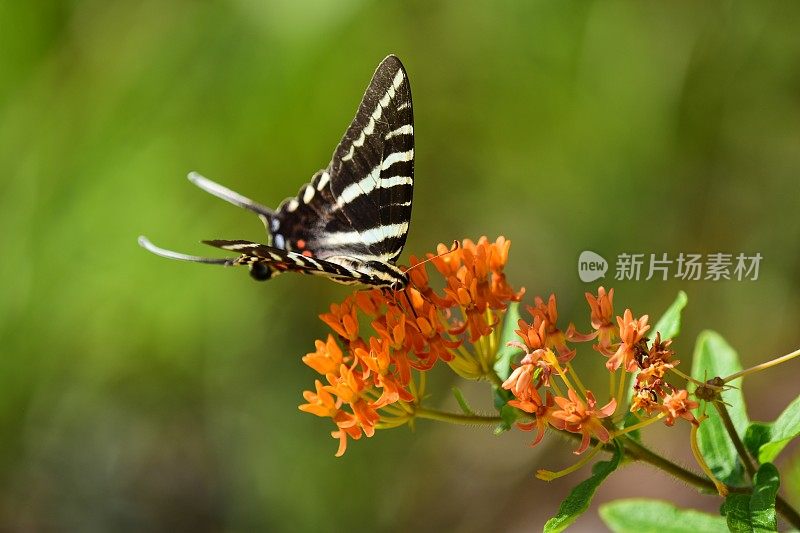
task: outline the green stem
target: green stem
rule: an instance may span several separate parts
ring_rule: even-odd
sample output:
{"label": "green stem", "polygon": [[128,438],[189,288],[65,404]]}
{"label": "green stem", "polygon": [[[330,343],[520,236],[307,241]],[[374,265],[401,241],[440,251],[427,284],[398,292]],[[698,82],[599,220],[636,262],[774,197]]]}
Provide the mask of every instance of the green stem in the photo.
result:
{"label": "green stem", "polygon": [[503,381],[498,375],[492,366],[485,370],[485,375],[492,383],[496,388],[502,388]]}
{"label": "green stem", "polygon": [[792,507],[780,495],[776,495],[776,509],[784,518],[788,522],[796,529],[800,529],[800,514]]}
{"label": "green stem", "polygon": [[456,413],[451,413],[419,407],[414,410],[414,415],[419,418],[441,421],[457,424],[466,425],[473,425],[477,424],[490,425],[495,425],[503,421],[500,416],[492,416],[472,415]]}
{"label": "green stem", "polygon": [[[650,450],[625,434],[622,439],[625,448],[626,456],[652,465],[693,486],[716,492],[716,488],[712,481],[674,463]],[[441,421],[463,425],[494,425],[499,423],[503,420],[498,416],[486,416],[451,413],[417,407],[414,412],[415,416],[420,418]],[[776,509],[794,528],[800,528],[800,515],[780,496],[776,496]],[[729,492],[750,494],[751,489],[746,487],[727,487]],[[558,432],[575,439],[580,439],[581,435],[564,431]],[[602,448],[607,451],[613,451],[613,444],[605,443]],[[593,438],[593,442],[598,442]]]}
{"label": "green stem", "polygon": [[735,379],[749,374],[758,372],[790,360],[796,357],[800,356],[800,350],[795,350],[795,351],[775,359],[735,373],[724,378],[723,381],[727,383]]}
{"label": "green stem", "polygon": [[[625,449],[628,456],[648,463],[669,473],[693,486],[715,492],[716,488],[712,481],[680,466],[658,455],[632,439],[625,436]],[[776,495],[776,509],[781,516],[795,528],[800,528],[800,514],[779,495]],[[737,487],[727,486],[729,493],[738,493],[749,494],[753,491],[747,487]]]}
{"label": "green stem", "polygon": [[[626,436],[624,440],[625,449],[628,456],[648,463],[696,487],[712,491],[716,493],[716,488],[713,482],[707,478],[695,473],[676,464],[650,450],[633,439]],[[737,488],[729,488],[733,492],[738,492]]]}
{"label": "green stem", "polygon": [[[645,462],[650,464],[667,472],[691,485],[716,493],[716,488],[712,481],[702,476],[680,466],[674,463],[650,450],[627,435],[623,435],[620,439],[624,445],[626,457]],[[574,439],[580,440],[582,438],[580,434],[572,433],[562,430],[558,430],[559,433]],[[612,442],[603,444],[603,449],[609,452],[613,452],[615,448]],[[729,487],[729,492],[749,492],[747,488]],[[591,443],[595,444],[599,441],[593,438]]]}
{"label": "green stem", "polygon": [[[737,452],[751,480],[755,477],[756,468],[750,457],[733,424],[725,404],[720,401],[714,401],[714,405]],[[789,522],[796,528],[800,528],[800,514],[779,495],[776,495],[776,510]]]}

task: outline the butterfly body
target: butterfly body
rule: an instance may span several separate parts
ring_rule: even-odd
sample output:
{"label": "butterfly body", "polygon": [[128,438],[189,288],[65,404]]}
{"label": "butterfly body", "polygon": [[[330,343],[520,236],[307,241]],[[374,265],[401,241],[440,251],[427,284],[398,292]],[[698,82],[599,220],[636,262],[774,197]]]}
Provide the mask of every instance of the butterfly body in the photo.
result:
{"label": "butterfly body", "polygon": [[339,283],[399,289],[407,285],[408,277],[395,263],[403,249],[410,221],[414,174],[414,147],[413,112],[409,82],[401,62],[394,56],[388,56],[377,68],[362,100],[355,117],[336,149],[328,166],[314,174],[310,182],[301,187],[297,195],[284,200],[275,211],[195,173],[188,175],[191,181],[211,194],[256,213],[264,223],[270,238],[269,245],[239,240],[212,240],[204,243],[241,254],[234,259],[213,259],[186,255],[158,248],[142,236],[139,243],[152,252],[168,258],[230,266],[247,265],[254,279],[265,280],[287,271],[324,276]]}

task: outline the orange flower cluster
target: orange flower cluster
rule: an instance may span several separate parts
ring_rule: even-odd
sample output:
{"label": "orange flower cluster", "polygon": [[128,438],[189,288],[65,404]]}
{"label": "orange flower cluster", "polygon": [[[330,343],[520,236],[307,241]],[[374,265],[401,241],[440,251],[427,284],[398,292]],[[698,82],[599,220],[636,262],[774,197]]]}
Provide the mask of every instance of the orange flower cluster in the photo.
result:
{"label": "orange flower cluster", "polygon": [[[590,309],[592,333],[582,334],[571,323],[564,333],[557,326],[557,307],[555,297],[551,295],[547,303],[537,296],[534,307],[527,307],[533,322],[520,321],[517,333],[522,342],[513,341],[508,344],[523,350],[524,357],[501,386],[515,396],[507,403],[527,414],[532,421],[517,423],[522,430],[538,429],[533,445],[540,442],[547,426],[582,435],[582,441],[575,454],[586,450],[592,438],[604,443],[610,440],[614,427],[603,420],[611,416],[624,399],[626,373],[636,373],[631,413],[643,411],[647,416],[659,414],[669,426],[679,417],[697,423],[691,411],[698,403],[688,400],[687,390],[677,390],[664,381],[665,374],[680,362],[672,361],[671,340],[662,341],[659,332],[651,346],[645,334],[650,328],[647,314],[636,319],[628,308],[622,315],[614,317],[612,292],[600,287],[597,295],[585,294]],[[595,395],[589,390],[585,390],[569,362],[577,351],[568,344],[595,341],[593,349],[608,358],[605,365],[612,374],[622,368],[619,387],[609,393],[610,401],[598,409]],[[554,376],[559,376],[567,388],[565,396],[553,381]]]}
{"label": "orange flower cluster", "polygon": [[406,289],[394,293],[377,289],[357,292],[338,304],[331,305],[330,312],[319,316],[334,331],[324,340],[316,340],[316,350],[303,357],[303,362],[325,378],[315,380],[315,390],[302,393],[306,402],[298,407],[305,412],[332,419],[336,426],[331,435],[340,441],[337,457],[345,452],[348,438],[360,439],[363,434],[370,438],[377,428],[398,426],[410,421],[421,396],[421,384],[413,381],[412,370],[422,373],[432,368],[438,359],[449,362],[458,357],[464,342],[474,343],[493,333],[500,316],[512,300],[517,302],[522,295],[509,285],[503,272],[511,242],[500,236],[494,243],[483,237],[476,242],[467,239],[452,251],[440,243],[437,256],[429,253],[427,257],[444,279],[444,285],[440,292],[431,287],[426,265],[414,256],[407,271],[411,282]]}

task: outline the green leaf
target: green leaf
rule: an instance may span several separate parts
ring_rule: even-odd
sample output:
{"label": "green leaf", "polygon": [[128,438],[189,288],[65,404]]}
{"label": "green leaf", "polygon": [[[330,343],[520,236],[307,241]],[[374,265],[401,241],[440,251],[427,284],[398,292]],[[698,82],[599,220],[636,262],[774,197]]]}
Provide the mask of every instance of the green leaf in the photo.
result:
{"label": "green leaf", "polygon": [[[501,379],[505,380],[510,376],[514,359],[523,352],[518,348],[506,345],[508,342],[519,339],[515,332],[520,318],[519,302],[511,302],[504,316],[499,348],[498,349],[494,366],[494,370]],[[514,397],[509,391],[495,387],[494,392],[494,404],[500,415],[502,422],[494,429],[494,434],[498,435],[511,429],[514,423],[520,416],[519,411],[506,403]]]}
{"label": "green leaf", "polygon": [[688,297],[684,291],[680,291],[674,301],[649,332],[647,333],[651,339],[651,344],[656,332],[661,332],[661,339],[670,339],[676,337],[680,331],[681,321],[681,313],[688,301]]}
{"label": "green leaf", "polygon": [[613,440],[615,446],[615,450],[610,460],[597,462],[593,467],[591,476],[576,486],[562,503],[556,515],[547,521],[543,529],[544,533],[557,532],[563,531],[579,517],[589,506],[592,498],[597,489],[606,478],[610,474],[618,467],[622,458],[622,446]]}
{"label": "green leaf", "polygon": [[[745,483],[743,469],[734,446],[714,406],[705,404],[701,406],[709,417],[700,424],[698,432],[698,444],[702,454],[715,476],[727,484],[734,486],[741,486]],[[698,337],[693,357],[692,376],[703,382],[715,377],[724,377],[742,369],[736,351],[716,332],[705,330]],[[727,384],[731,386],[721,394],[740,439],[744,435],[749,424],[741,386],[741,377]]]}
{"label": "green leaf", "polygon": [[681,509],[667,502],[647,499],[625,499],[611,502],[600,506],[599,511],[600,516],[606,525],[615,533],[715,533],[726,530],[726,520],[722,517],[690,509]]}
{"label": "green leaf", "polygon": [[794,454],[788,461],[784,463],[783,474],[786,496],[792,506],[796,508],[800,506],[800,448],[795,448]]}
{"label": "green leaf", "polygon": [[800,396],[798,396],[781,414],[772,425],[769,441],[761,445],[758,455],[759,462],[763,463],[772,462],[775,458],[792,439],[800,435]]}
{"label": "green leaf", "polygon": [[523,354],[521,349],[506,345],[508,342],[520,340],[515,331],[518,326],[518,322],[521,317],[519,309],[519,302],[512,302],[509,306],[504,316],[500,342],[500,346],[497,353],[494,369],[497,374],[502,380],[506,380],[511,373],[511,368],[514,358],[518,355]]}
{"label": "green leaf", "polygon": [[[640,419],[636,417],[632,412],[628,412],[623,420],[622,425],[622,429],[627,428],[636,424],[640,422]],[[640,429],[636,429],[626,434],[630,438],[638,442],[642,442],[641,441]]]}
{"label": "green leaf", "polygon": [[771,429],[771,423],[752,422],[747,429],[744,438],[744,444],[748,451],[752,456],[757,458],[759,454],[759,450],[762,445],[770,441]]}
{"label": "green leaf", "polygon": [[762,463],[754,478],[754,488],[753,493],[750,499],[750,510],[753,529],[756,533],[777,531],[777,522],[775,506],[775,502],[780,483],[780,477],[777,468],[771,463]]}
{"label": "green leaf", "polygon": [[729,530],[736,533],[764,533],[777,531],[777,520],[775,508],[775,501],[780,484],[778,469],[772,463],[766,463],[761,465],[754,478],[753,491],[751,495],[738,493],[732,493],[728,495],[722,508]]}
{"label": "green leaf", "polygon": [[502,420],[494,430],[494,434],[498,435],[510,430],[515,422],[521,415],[518,409],[508,405],[507,402],[514,397],[510,392],[504,389],[494,388],[494,404]]}
{"label": "green leaf", "polygon": [[[681,322],[681,313],[688,301],[688,297],[684,291],[679,291],[677,297],[656,323],[655,326],[648,331],[650,338],[649,344],[651,347],[655,336],[655,332],[661,332],[661,339],[671,339],[677,336],[680,330]],[[630,405],[633,394],[633,386],[636,384],[635,375],[633,380],[632,378],[627,390],[626,405]]]}
{"label": "green leaf", "polygon": [[752,533],[753,529],[751,520],[749,504],[750,504],[750,498],[749,494],[731,493],[727,496],[722,508],[722,512],[725,516],[727,526],[730,532],[735,533]]}

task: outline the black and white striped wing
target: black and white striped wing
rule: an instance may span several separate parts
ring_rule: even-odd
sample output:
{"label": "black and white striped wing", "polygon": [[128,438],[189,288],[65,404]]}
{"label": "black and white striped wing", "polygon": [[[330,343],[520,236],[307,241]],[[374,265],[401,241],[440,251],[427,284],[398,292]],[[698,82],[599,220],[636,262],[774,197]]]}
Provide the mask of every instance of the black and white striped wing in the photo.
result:
{"label": "black and white striped wing", "polygon": [[355,117],[335,151],[329,166],[315,175],[310,183],[302,187],[297,197],[288,199],[281,204],[270,226],[274,246],[293,251],[309,251],[315,258],[348,257],[357,259],[393,263],[402,252],[409,226],[412,204],[414,169],[414,126],[410,86],[405,70],[397,56],[388,56],[377,68],[362,100]]}
{"label": "black and white striped wing", "polygon": [[189,179],[200,188],[222,199],[256,213],[266,225],[272,238],[271,246],[245,241],[204,241],[211,245],[242,254],[235,259],[209,258],[185,254],[157,247],[142,235],[139,244],[156,255],[176,260],[221,265],[248,265],[253,278],[264,280],[282,272],[289,271],[326,276],[340,283],[356,283],[389,288],[403,288],[408,281],[406,274],[394,264],[403,249],[410,221],[414,171],[413,113],[410,88],[406,73],[398,57],[389,56],[378,66],[352,122],[338,146],[328,167],[316,173],[309,184],[303,186],[297,196],[285,200],[276,211],[195,173],[190,173]]}

